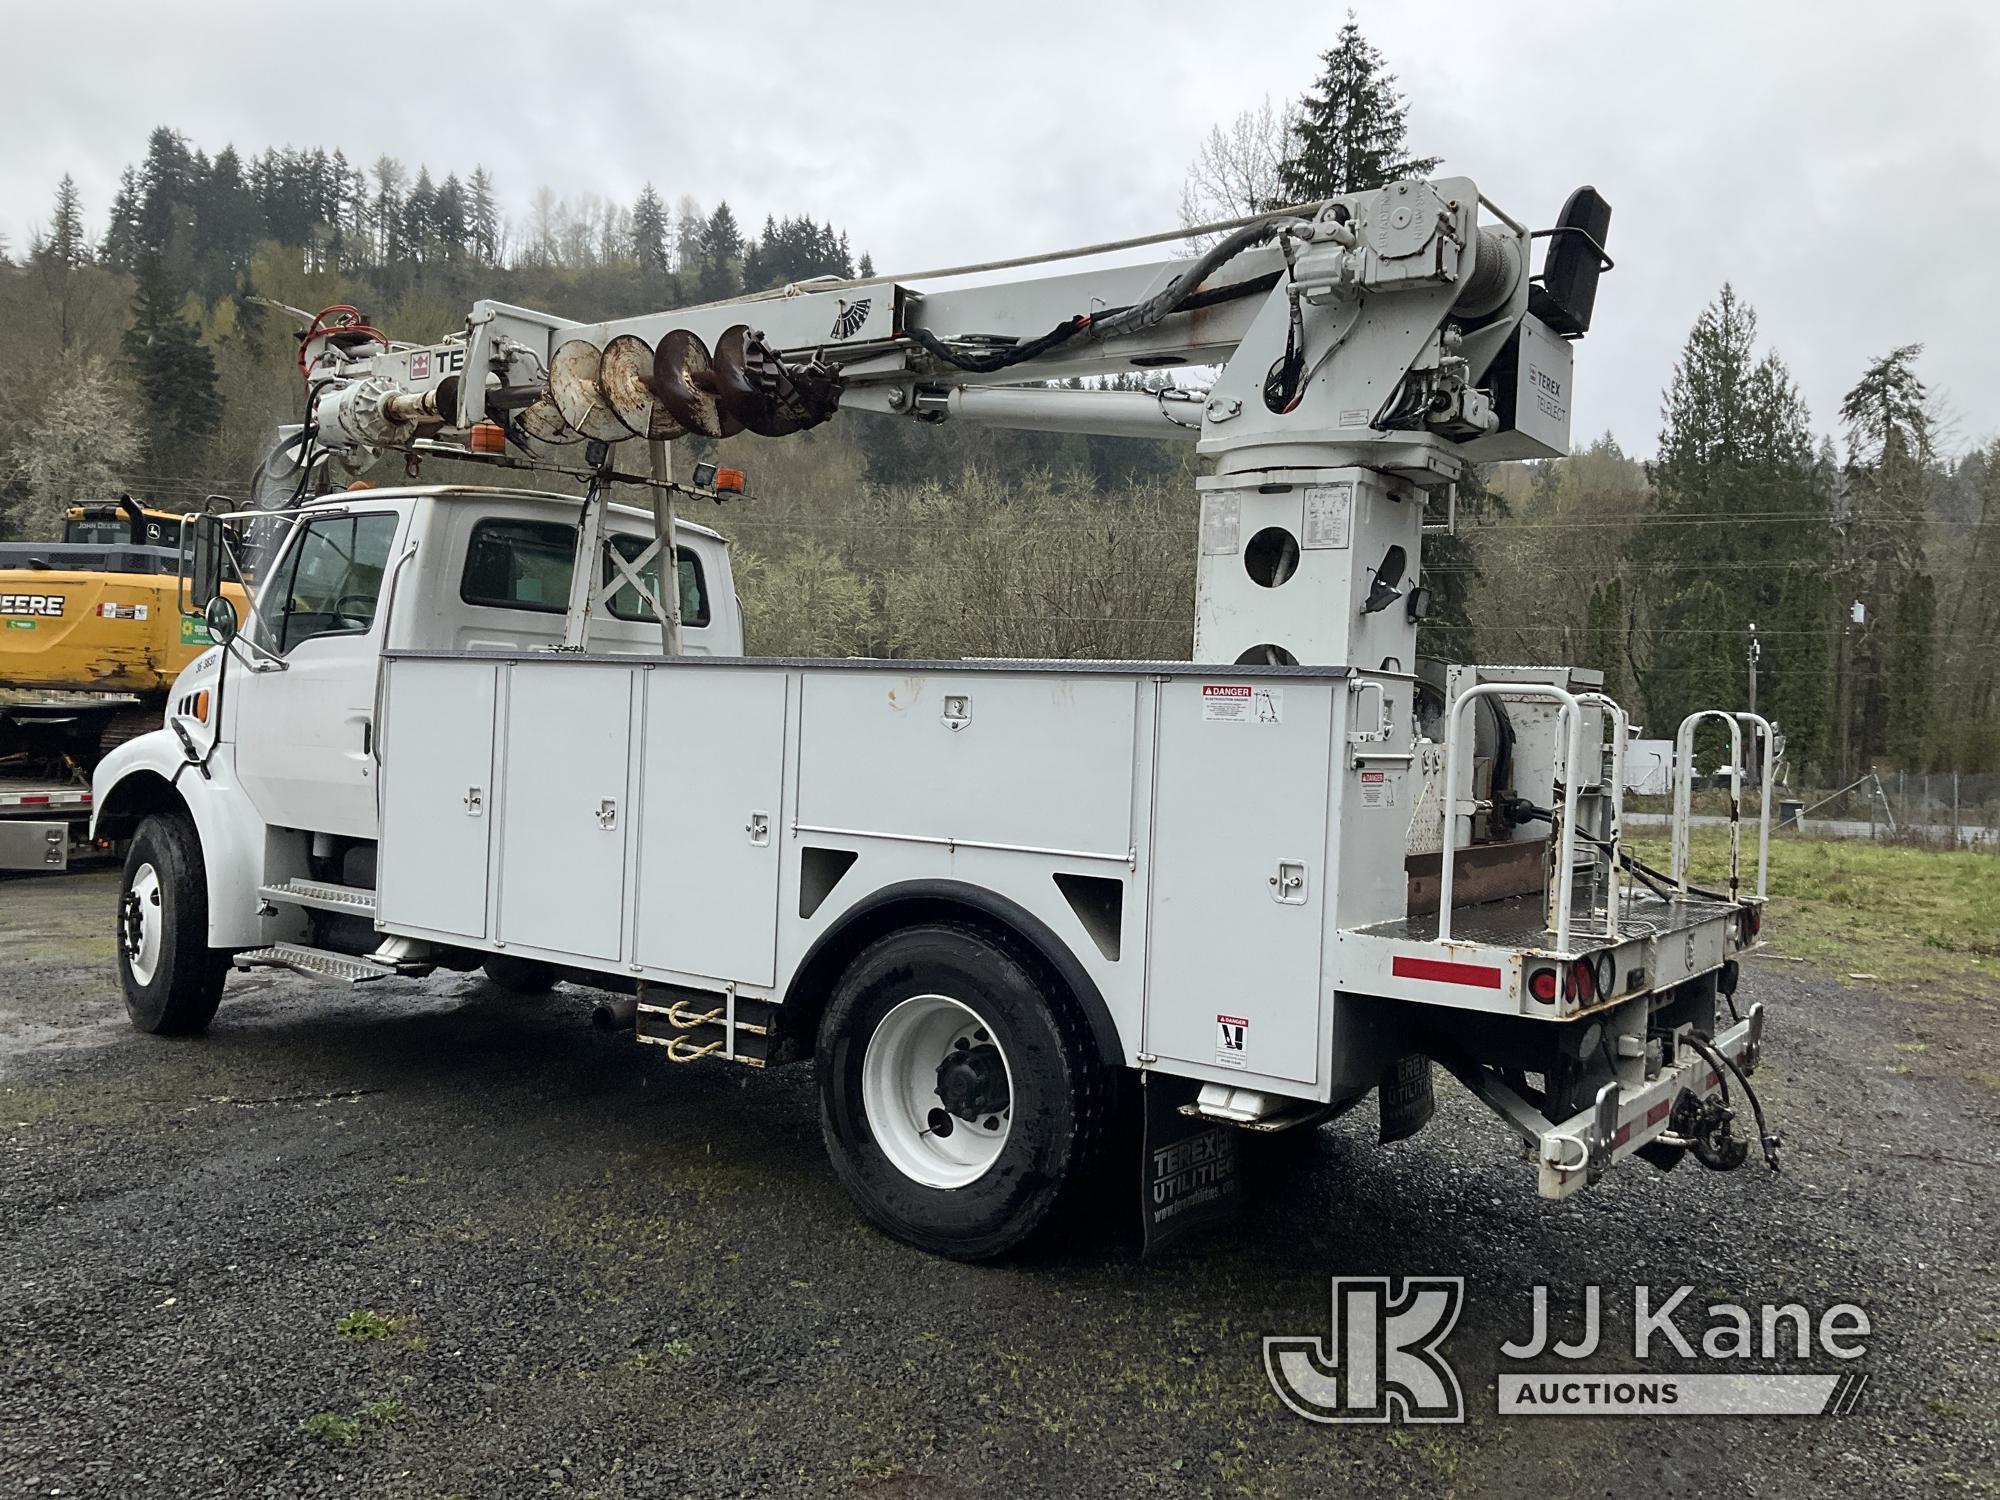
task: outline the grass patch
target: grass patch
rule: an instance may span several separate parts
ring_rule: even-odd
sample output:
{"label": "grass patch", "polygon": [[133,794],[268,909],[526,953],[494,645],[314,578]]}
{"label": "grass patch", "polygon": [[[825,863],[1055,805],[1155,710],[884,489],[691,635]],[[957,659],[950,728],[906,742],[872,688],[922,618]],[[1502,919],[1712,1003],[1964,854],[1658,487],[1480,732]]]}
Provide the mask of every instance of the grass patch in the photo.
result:
{"label": "grass patch", "polygon": [[401,1331],[403,1320],[371,1309],[356,1309],[341,1316],[335,1323],[335,1331],[338,1337],[350,1343],[365,1344],[390,1339]]}
{"label": "grass patch", "polygon": [[[2000,956],[1993,935],[2000,932],[2000,860],[1990,855],[1942,851],[1786,834],[1772,837],[1769,887],[1772,897],[1764,936],[1776,952],[1806,959],[1835,973],[1866,972],[1888,984],[1951,980],[1968,991],[1990,994],[2000,985]],[[1727,878],[1727,830],[1707,827],[1694,829],[1692,875],[1696,882],[1716,886]],[[1626,842],[1639,857],[1664,870],[1669,864],[1666,830],[1637,830]],[[1756,850],[1755,828],[1745,828],[1744,886],[1754,890]]]}
{"label": "grass patch", "polygon": [[301,1430],[309,1435],[334,1446],[352,1446],[362,1435],[362,1424],[355,1418],[332,1412],[322,1411],[309,1416],[300,1423]]}
{"label": "grass patch", "polygon": [[412,1415],[409,1407],[393,1398],[370,1400],[351,1415],[328,1411],[317,1412],[300,1422],[300,1429],[308,1435],[333,1446],[351,1447],[367,1436],[403,1422]]}

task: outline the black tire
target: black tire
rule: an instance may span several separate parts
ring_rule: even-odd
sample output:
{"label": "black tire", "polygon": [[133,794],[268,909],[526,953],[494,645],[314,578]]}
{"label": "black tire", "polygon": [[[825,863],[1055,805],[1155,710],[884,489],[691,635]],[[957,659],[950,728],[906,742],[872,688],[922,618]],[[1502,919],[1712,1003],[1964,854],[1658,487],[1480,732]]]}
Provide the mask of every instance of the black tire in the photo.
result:
{"label": "black tire", "polygon": [[554,965],[538,960],[495,954],[487,957],[483,965],[484,974],[495,985],[512,993],[526,996],[546,993],[558,982],[559,973]]}
{"label": "black tire", "polygon": [[[128,1015],[135,1028],[157,1035],[193,1035],[205,1030],[216,1013],[229,970],[229,952],[209,948],[205,863],[196,829],[184,812],[151,814],[142,822],[125,860],[116,925],[118,965]],[[155,946],[147,947],[148,932],[155,936]]]}
{"label": "black tire", "polygon": [[[1081,1011],[1033,950],[1017,939],[968,924],[940,921],[890,934],[865,949],[841,975],[820,1023],[816,1056],[823,1134],[835,1172],[865,1215],[884,1231],[922,1249],[963,1261],[988,1260],[1014,1250],[1065,1219],[1098,1173],[1112,1121],[1113,1074],[1099,1059]],[[975,1013],[1002,1052],[1010,1092],[1009,1124],[998,1155],[976,1179],[959,1186],[935,1187],[907,1174],[883,1150],[863,1099],[863,1075],[869,1044],[885,1017],[904,1001],[942,995]]]}

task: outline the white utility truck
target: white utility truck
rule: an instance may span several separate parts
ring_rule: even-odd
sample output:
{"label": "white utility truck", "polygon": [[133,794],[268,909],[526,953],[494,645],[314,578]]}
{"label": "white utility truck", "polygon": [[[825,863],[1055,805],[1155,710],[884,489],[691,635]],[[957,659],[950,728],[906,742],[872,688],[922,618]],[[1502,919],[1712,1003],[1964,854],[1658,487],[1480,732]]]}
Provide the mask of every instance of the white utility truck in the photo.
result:
{"label": "white utility truck", "polygon": [[[472,967],[523,990],[566,977],[628,994],[636,1034],[675,1061],[816,1062],[827,1144],[837,1172],[872,1220],[922,1247],[969,1259],[1001,1254],[1045,1225],[1105,1156],[1135,1098],[1199,1125],[1271,1130],[1325,1118],[1380,1089],[1384,1140],[1422,1128],[1435,1059],[1512,1126],[1551,1198],[1574,1192],[1631,1153],[1733,1167],[1748,1153],[1729,1104],[1758,1062],[1762,1009],[1735,1012],[1736,955],[1758,941],[1763,891],[1691,885],[1681,817],[1672,871],[1650,871],[1620,847],[1625,715],[1581,669],[1418,664],[1422,540],[1476,462],[1566,453],[1573,342],[1589,328],[1610,209],[1588,188],[1534,235],[1458,178],[1406,182],[1223,226],[1206,254],[1011,278],[924,289],[945,274],[798,285],[772,295],[589,326],[487,301],[438,345],[394,345],[347,308],[318,318],[302,339],[310,415],[266,472],[283,491],[248,621],[220,596],[231,544],[219,517],[188,520],[187,595],[222,640],[182,676],[163,729],[119,747],[96,773],[96,832],[134,839],[117,920],[121,973],[133,1022],[161,1034],[203,1030],[232,970],[273,964],[352,983]],[[742,484],[710,463],[674,480],[675,438],[797,432],[848,408],[924,423],[959,421],[1195,441],[1202,457],[1195,662],[748,659],[724,539],[674,511]],[[464,487],[336,488],[391,451],[414,473],[433,454],[578,475],[582,496]],[[1214,371],[1204,389],[1066,389],[1056,379],[1180,366]],[[1152,1193],[1196,1189],[1203,1151],[1156,1151]],[[652,503],[613,503],[620,482]]]}

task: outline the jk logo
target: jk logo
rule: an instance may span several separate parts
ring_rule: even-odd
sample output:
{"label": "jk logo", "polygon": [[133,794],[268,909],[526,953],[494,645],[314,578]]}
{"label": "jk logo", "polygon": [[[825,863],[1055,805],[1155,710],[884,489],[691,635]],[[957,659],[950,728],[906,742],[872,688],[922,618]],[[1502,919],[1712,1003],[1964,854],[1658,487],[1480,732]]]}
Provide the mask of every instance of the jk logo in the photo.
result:
{"label": "jk logo", "polygon": [[1271,1336],[1264,1339],[1264,1360],[1268,1378],[1279,1397],[1300,1416],[1320,1423],[1463,1423],[1464,1399],[1455,1373],[1438,1351],[1460,1315],[1464,1292],[1463,1277],[1333,1278],[1331,1282],[1331,1324],[1329,1337]]}

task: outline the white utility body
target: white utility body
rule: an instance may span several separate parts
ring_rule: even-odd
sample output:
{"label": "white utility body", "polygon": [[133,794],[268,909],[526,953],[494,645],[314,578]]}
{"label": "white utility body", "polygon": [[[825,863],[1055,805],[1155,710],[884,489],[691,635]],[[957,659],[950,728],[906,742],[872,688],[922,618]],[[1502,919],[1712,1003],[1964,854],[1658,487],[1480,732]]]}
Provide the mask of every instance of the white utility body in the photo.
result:
{"label": "white utility body", "polygon": [[[1419,665],[1422,535],[1475,461],[1566,452],[1571,341],[1588,329],[1609,209],[1587,188],[1563,212],[1541,277],[1528,276],[1531,236],[1463,179],[1402,183],[1231,227],[1208,256],[927,293],[901,280],[806,285],[776,296],[586,327],[487,302],[443,345],[396,346],[347,317],[309,331],[313,424],[292,441],[300,483],[362,468],[378,454],[476,456],[581,474],[583,497],[445,486],[351,490],[283,505],[250,620],[178,685],[167,727],[107,757],[96,778],[99,831],[137,833],[118,928],[128,1003],[147,1030],[200,1030],[229,968],[276,964],[353,981],[474,965],[519,988],[564,975],[632,994],[635,1029],[675,1060],[818,1061],[829,1150],[863,1209],[895,1234],[956,1256],[999,1254],[1038,1228],[1105,1146],[1131,1074],[1193,1119],[1269,1130],[1325,1117],[1381,1088],[1385,1141],[1422,1128],[1437,1059],[1519,1132],[1549,1197],[1568,1194],[1632,1151],[1734,1166],[1745,1154],[1723,1102],[1757,1064],[1762,1010],[1720,1022],[1764,896],[1689,884],[1683,827],[1671,873],[1636,868],[1619,846],[1626,716],[1580,669]],[[717,494],[712,464],[676,484],[665,445],[684,435],[798,431],[849,407],[902,417],[1196,439],[1202,454],[1195,663],[748,659],[723,538],[675,517],[674,499]],[[1222,367],[1196,394],[1067,390],[1023,381],[1188,363]],[[192,602],[215,594],[217,523],[191,523]],[[615,442],[651,444],[646,473],[614,469]],[[650,506],[612,504],[614,480],[640,485]]]}

